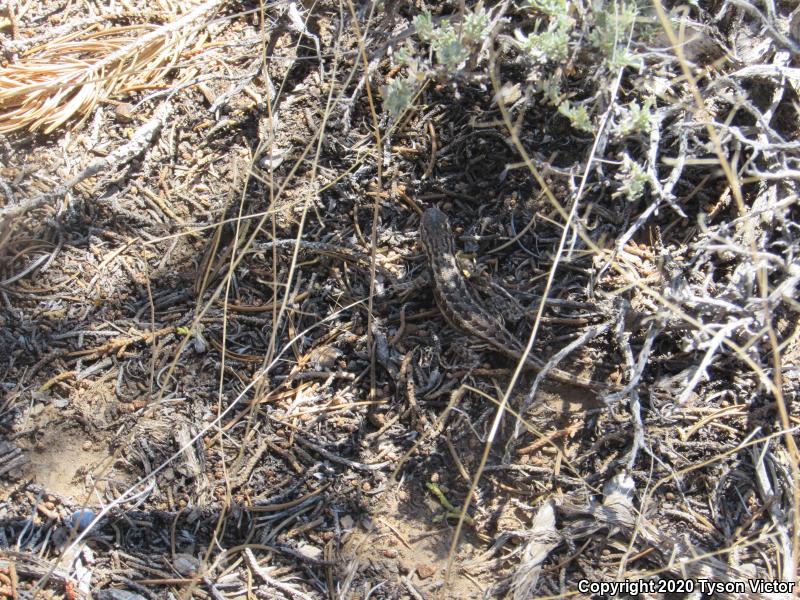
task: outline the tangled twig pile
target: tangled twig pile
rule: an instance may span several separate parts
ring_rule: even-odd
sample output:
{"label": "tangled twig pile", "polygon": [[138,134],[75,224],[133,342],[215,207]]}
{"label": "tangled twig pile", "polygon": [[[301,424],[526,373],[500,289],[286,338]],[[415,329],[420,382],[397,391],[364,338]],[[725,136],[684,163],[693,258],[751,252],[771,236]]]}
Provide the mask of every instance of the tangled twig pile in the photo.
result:
{"label": "tangled twig pile", "polygon": [[[535,0],[423,3],[283,3],[267,6],[208,0],[177,14],[166,0],[154,12],[102,13],[76,2],[56,17],[34,3],[12,9],[0,32],[7,60],[0,75],[0,324],[0,475],[8,481],[0,496],[0,591],[21,595],[43,586],[57,594],[240,597],[559,597],[581,593],[580,581],[719,582],[737,599],[747,579],[789,583],[797,574],[799,543],[800,328],[798,324],[800,51],[796,37],[800,10],[786,2],[710,1],[668,11],[662,2]],[[453,226],[423,249],[417,234],[424,211]]]}

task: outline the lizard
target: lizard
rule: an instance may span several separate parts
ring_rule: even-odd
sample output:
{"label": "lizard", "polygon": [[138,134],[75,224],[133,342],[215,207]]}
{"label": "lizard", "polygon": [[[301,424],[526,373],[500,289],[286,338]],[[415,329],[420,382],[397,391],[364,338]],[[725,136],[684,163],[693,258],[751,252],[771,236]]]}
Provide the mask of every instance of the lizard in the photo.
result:
{"label": "lizard", "polygon": [[[510,358],[518,360],[524,355],[524,347],[505,327],[502,321],[485,309],[474,297],[456,261],[454,237],[447,217],[439,208],[431,207],[424,212],[421,219],[419,234],[432,278],[432,288],[435,301],[447,322],[456,329],[483,341]],[[545,373],[550,380],[597,391],[609,391],[617,387],[575,375],[557,368],[552,368]],[[538,372],[544,368],[545,362],[528,354],[525,366]]]}

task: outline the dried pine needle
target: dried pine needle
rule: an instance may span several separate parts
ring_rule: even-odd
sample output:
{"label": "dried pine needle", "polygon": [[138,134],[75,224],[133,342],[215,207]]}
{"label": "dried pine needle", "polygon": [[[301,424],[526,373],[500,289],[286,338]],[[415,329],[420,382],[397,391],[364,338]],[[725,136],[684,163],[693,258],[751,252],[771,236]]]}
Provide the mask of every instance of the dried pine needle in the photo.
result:
{"label": "dried pine needle", "polygon": [[209,0],[193,10],[163,25],[128,25],[100,29],[99,24],[77,34],[73,33],[52,40],[25,53],[19,61],[0,68],[0,134],[24,129],[49,133],[69,122],[79,123],[88,116],[97,104],[127,90],[157,85],[167,71],[175,66],[179,56],[201,42],[199,34],[207,21],[206,15],[220,6],[224,0]]}

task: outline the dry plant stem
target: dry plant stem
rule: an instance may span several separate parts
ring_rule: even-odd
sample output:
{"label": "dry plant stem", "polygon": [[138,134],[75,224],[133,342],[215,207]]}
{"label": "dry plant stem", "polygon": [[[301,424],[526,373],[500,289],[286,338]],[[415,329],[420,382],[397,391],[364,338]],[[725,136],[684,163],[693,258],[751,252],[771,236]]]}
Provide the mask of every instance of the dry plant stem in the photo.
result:
{"label": "dry plant stem", "polygon": [[[129,495],[141,484],[148,481],[181,455],[185,448],[181,448],[178,452],[173,455],[145,477],[131,487],[102,510],[87,528],[73,541],[67,552],[61,554],[62,558],[69,555],[96,523],[106,515],[114,507],[127,500]],[[224,412],[189,441],[191,445],[229,413],[254,386],[261,382],[263,376],[276,364],[279,357],[294,344],[296,340],[315,327],[329,320],[332,316],[324,319],[292,338],[278,355],[263,371],[261,375],[254,378]],[[318,129],[289,173],[277,195],[280,196],[317,138],[320,132]],[[196,327],[205,314],[219,296],[224,288],[224,281],[214,291],[211,298],[195,317],[192,324],[192,328]],[[236,267],[246,253],[247,248],[251,245],[270,212],[265,212],[255,230],[245,243],[242,251],[234,261],[232,268]],[[179,345],[174,358],[168,370],[167,377],[172,373],[183,350],[189,342],[189,336],[185,336]],[[345,310],[360,304],[359,301],[340,309]],[[55,563],[54,568],[60,563],[60,559]],[[159,400],[163,393],[159,393]]]}
{"label": "dry plant stem", "polygon": [[[487,463],[490,450],[505,412],[511,393],[523,370],[526,361],[533,347],[546,303],[566,242],[588,175],[600,138],[613,107],[624,69],[620,69],[611,90],[609,106],[601,119],[589,157],[587,161],[580,187],[576,193],[568,215],[555,198],[540,173],[533,166],[529,159],[526,161],[532,173],[554,207],[564,217],[565,221],[559,243],[537,311],[530,337],[508,385],[494,419],[478,466],[469,490],[463,502],[462,507],[449,550],[445,580],[445,587],[449,584],[450,575],[460,534],[468,508]],[[527,158],[516,128],[512,123],[507,107],[503,104],[501,92],[502,86],[498,81],[494,50],[490,55],[489,72],[495,94],[498,99],[497,105],[514,144],[522,153],[523,157]]]}
{"label": "dry plant stem", "polygon": [[86,179],[106,170],[119,167],[126,164],[139,155],[150,146],[171,112],[171,106],[169,102],[164,102],[154,113],[152,118],[136,130],[131,141],[117,148],[106,156],[95,161],[64,184],[53,190],[23,203],[0,210],[0,232],[4,228],[10,226],[13,219],[44,204],[67,194],[73,187]]}
{"label": "dry plant stem", "polygon": [[[321,134],[324,127],[324,123],[318,127],[294,164],[287,174],[283,182],[272,200],[274,203],[285,194],[285,190],[291,183],[295,174],[302,164],[305,158]],[[268,209],[259,214],[259,219],[256,227],[245,243],[239,256],[234,262],[233,269],[237,267],[261,231],[268,217],[272,215],[273,211]],[[196,314],[190,326],[194,330],[217,299],[223,290],[224,281],[215,288],[207,302]],[[189,342],[190,336],[186,336],[180,343],[175,353],[175,357],[167,370],[167,377],[171,376],[183,351]],[[341,89],[344,90],[352,79],[356,68],[353,68]],[[328,106],[332,106],[334,90],[332,85],[328,101]],[[249,170],[244,184],[245,188],[253,170]],[[290,272],[291,274],[296,263],[296,254],[295,254]],[[280,311],[276,318],[280,318],[284,311]],[[360,303],[356,302],[348,306],[355,306]],[[285,308],[285,301],[281,306]],[[163,394],[159,394],[159,401]],[[271,341],[270,346],[275,343]],[[336,39],[341,39],[341,35]]]}
{"label": "dry plant stem", "polygon": [[[277,314],[273,311],[274,319],[267,352],[263,361],[263,369],[269,363],[272,357],[280,324],[287,309],[292,286],[291,284],[296,266],[299,249],[299,242],[304,230],[304,226],[309,200],[306,195],[296,241],[293,251],[292,259],[283,298]],[[229,265],[229,272],[223,283],[226,287],[226,299],[229,294],[229,289],[233,274],[238,264],[247,253],[264,223],[267,215],[264,215],[252,235],[243,244],[239,258],[232,255]],[[328,113],[326,111],[326,118],[317,130],[317,135],[309,142],[303,154],[295,164],[291,172],[292,174],[298,168],[315,141],[317,142],[317,154],[313,162],[312,175],[313,180],[318,161],[319,149],[323,137],[321,133],[326,125]],[[237,245],[239,240],[239,230],[242,219],[242,214],[245,204],[245,194],[248,186],[246,182],[241,191],[240,209],[236,227],[237,234],[235,238]],[[220,372],[218,413],[220,413],[224,380],[224,367]],[[225,511],[221,510],[217,525],[217,528],[214,535],[217,536],[223,523]],[[268,109],[270,129],[273,123],[273,102],[270,100]],[[263,394],[263,383],[259,381],[254,390],[256,397]],[[273,132],[270,130],[269,147],[270,155],[273,154],[272,142],[274,138]],[[208,563],[213,544],[207,550],[204,563]],[[270,185],[271,202],[270,207],[274,206],[273,186]],[[262,143],[253,157],[252,164],[260,154]],[[230,486],[226,477],[226,490],[230,501]],[[273,183],[273,170],[269,169],[270,183]],[[280,94],[276,94],[273,100],[277,106]],[[220,446],[222,444],[222,431],[220,428],[219,437]],[[284,183],[284,187],[291,178],[291,174]],[[274,212],[273,215],[273,232],[275,231]],[[225,346],[225,337],[223,333],[223,349]],[[252,167],[248,172],[248,179],[252,171]],[[332,85],[329,100],[333,93]],[[266,21],[262,17],[262,24]],[[224,352],[223,354],[223,367],[224,365]],[[252,419],[254,413],[250,413]]]}
{"label": "dry plant stem", "polygon": [[[213,541],[206,550],[203,560],[204,565],[208,563],[227,514],[227,507],[231,505],[232,496],[231,491],[233,486],[229,478],[226,454],[224,447],[224,432],[221,426],[221,415],[225,412],[223,408],[228,321],[227,317],[230,294],[230,289],[233,278],[236,253],[242,234],[242,214],[245,204],[242,198],[239,204],[239,211],[230,255],[229,268],[223,282],[225,286],[222,317],[223,321],[220,359],[221,367],[219,371],[217,397],[217,418],[215,427],[217,431],[214,441],[219,444],[219,454],[225,487],[225,501],[221,507],[213,536]],[[234,161],[234,185],[232,189],[237,189],[238,173]],[[187,596],[194,591],[195,581],[187,592]],[[248,222],[244,229],[246,233]]]}
{"label": "dry plant stem", "polygon": [[[559,363],[574,350],[583,346],[590,340],[602,334],[610,328],[612,323],[608,322],[597,326],[589,327],[577,338],[554,355],[537,375],[522,405],[519,410],[519,414],[524,415],[530,407],[543,380],[551,371],[548,367]],[[503,462],[508,462],[515,448],[515,443],[521,432],[523,423],[517,420],[514,431],[506,445]],[[622,389],[612,393],[610,397],[621,399],[627,393],[635,387],[637,380],[633,380]],[[603,386],[604,390],[611,391],[610,386]],[[623,323],[621,318],[618,323]]]}
{"label": "dry plant stem", "polygon": [[[278,191],[273,198],[273,202],[283,195],[286,188],[291,182],[296,172],[315,143],[320,144],[321,133],[324,129],[326,123],[322,123],[317,129],[303,150],[300,156],[290,170]],[[230,271],[234,271],[252,245],[267,219],[273,212],[267,209],[261,216],[253,232],[246,240],[239,255],[231,261]],[[204,306],[196,313],[190,329],[195,329],[203,317],[223,291],[226,284],[224,281],[217,286]],[[239,401],[251,388],[262,385],[262,376],[258,376],[253,380],[229,407],[218,416],[217,420],[205,428],[203,432],[216,425]],[[178,360],[189,341],[189,336],[185,336],[181,342],[167,371],[168,377],[177,365]],[[278,359],[304,332],[290,340],[289,344],[263,369],[261,373],[265,373],[276,363]],[[286,307],[285,298],[279,313],[275,324],[280,319]],[[328,101],[330,107],[333,102],[334,87],[332,85]],[[296,265],[297,252],[299,248],[295,245],[295,253],[293,257],[292,268]],[[160,466],[158,471],[177,457],[179,453]],[[359,305],[360,301],[347,306],[343,310]],[[325,323],[327,318],[311,327]],[[353,70],[347,80],[351,79],[355,71]],[[249,169],[248,176],[253,172]],[[164,393],[160,392],[159,399]],[[245,181],[244,188],[248,187]],[[219,530],[219,521],[218,523],[217,534]],[[287,290],[291,287],[287,284]],[[302,226],[299,231],[302,233]],[[291,271],[289,279],[291,281]],[[149,475],[154,475],[155,471]],[[273,343],[269,344],[272,348]]]}
{"label": "dry plant stem", "polygon": [[[732,449],[724,451],[710,459],[699,464],[695,464],[658,480],[652,487],[644,491],[641,502],[641,510],[637,511],[636,527],[631,529],[630,524],[618,523],[630,530],[632,537],[629,547],[633,547],[636,537],[641,537],[647,542],[657,547],[671,561],[666,566],[637,574],[637,577],[642,578],[669,572],[686,575],[688,569],[692,577],[707,577],[711,574],[700,572],[708,566],[707,561],[717,556],[730,554],[730,548],[723,548],[716,551],[699,554],[679,541],[654,531],[652,527],[639,527],[643,522],[642,516],[648,512],[650,502],[659,488],[666,483],[672,480],[741,452],[745,449],[753,449],[762,443],[766,448],[770,441],[782,437],[785,432],[778,432],[762,437],[753,439],[756,432],[754,431],[742,442]],[[722,567],[714,573],[714,578],[726,576],[727,570],[723,564],[712,562],[711,567]],[[616,520],[615,514],[606,512],[598,515],[602,521]],[[680,560],[677,564],[673,561],[685,555],[691,556],[688,560]],[[737,546],[741,548],[749,544],[738,541]],[[791,433],[798,431],[800,427],[796,427]],[[740,572],[736,578],[743,579]],[[753,462],[758,466],[759,459]]]}
{"label": "dry plant stem", "polygon": [[328,451],[321,446],[304,438],[299,435],[295,434],[295,439],[303,445],[308,447],[327,459],[333,462],[344,465],[357,470],[368,472],[377,471],[391,463],[388,461],[372,464],[361,463],[339,456]]}
{"label": "dry plant stem", "polygon": [[[276,200],[284,194],[285,190],[321,132],[318,128],[315,134],[305,147],[275,196]],[[262,230],[264,224],[271,211],[264,211],[261,216],[253,232],[247,239],[238,257],[234,262],[232,268],[235,269],[239,264]],[[219,297],[225,286],[224,280],[214,290],[202,309],[198,311],[189,328],[194,330],[211,307]],[[186,336],[177,349],[173,360],[166,375],[171,375],[181,354],[189,342],[190,336]],[[248,170],[248,175],[243,184],[246,188],[250,172]]]}
{"label": "dry plant stem", "polygon": [[153,397],[154,382],[156,375],[156,369],[158,353],[158,346],[156,342],[157,338],[155,324],[155,306],[153,300],[152,291],[150,283],[150,276],[147,261],[144,262],[145,272],[145,283],[147,294],[149,311],[152,354],[148,384],[148,399]]}
{"label": "dry plant stem", "polygon": [[[207,225],[194,227],[190,231],[151,238],[145,243],[151,245],[185,235],[196,235],[204,231],[223,225],[232,223],[237,219],[233,218],[229,218]],[[317,193],[321,194],[339,183],[346,177],[358,169],[368,158],[372,158],[372,155],[368,153],[361,153],[355,162],[343,172],[319,189]],[[245,216],[244,219],[258,219],[261,224],[265,223],[267,217],[274,216],[274,209],[267,209],[267,210],[254,213]],[[402,121],[397,121],[391,125],[386,136],[388,139]],[[414,98],[415,102],[428,83],[427,79],[425,83]],[[354,72],[351,73],[342,89],[349,85]],[[270,205],[274,202],[272,187],[270,191],[271,196]],[[319,242],[310,242],[302,241],[301,244],[315,244]],[[414,208],[418,213],[422,213],[422,209]],[[335,100],[340,102],[340,97]],[[282,186],[282,191],[287,186]]]}
{"label": "dry plant stem", "polygon": [[598,278],[602,275],[621,252],[632,237],[649,221],[651,216],[661,207],[663,201],[668,202],[673,209],[682,217],[686,216],[683,210],[674,202],[672,190],[677,183],[683,170],[688,146],[688,127],[681,128],[679,135],[679,148],[675,164],[665,184],[662,186],[655,173],[655,168],[657,164],[658,148],[660,137],[660,125],[667,113],[676,110],[671,107],[656,112],[653,118],[654,123],[650,138],[650,148],[648,152],[648,171],[651,176],[651,182],[654,186],[658,195],[658,201],[652,203],[642,212],[638,215],[634,222],[615,242],[615,249],[601,269]]}
{"label": "dry plant stem", "polygon": [[556,515],[552,501],[548,501],[539,508],[533,520],[528,538],[522,551],[520,559],[520,567],[514,575],[511,585],[514,600],[525,600],[534,596],[535,587],[544,562],[555,547],[561,542],[561,537],[556,528]]}
{"label": "dry plant stem", "polygon": [[115,13],[100,15],[76,21],[71,21],[62,25],[49,30],[44,34],[28,38],[20,39],[4,40],[4,46],[7,51],[14,53],[23,53],[38,45],[44,44],[51,40],[68,34],[74,31],[85,30],[93,25],[106,22],[111,18],[131,16],[126,12]]}
{"label": "dry plant stem", "polygon": [[[301,241],[310,198],[306,195],[296,238],[284,293],[284,297],[279,310],[274,314],[273,323],[275,324],[271,333],[269,345],[270,349],[275,347],[278,325],[282,320],[286,309],[292,281],[296,267],[300,247],[305,242]],[[316,144],[315,158],[312,162],[312,172],[311,179],[314,180],[318,164],[318,159],[323,139],[322,133],[326,127],[333,103],[335,85],[331,85],[327,100],[326,108],[322,122],[317,129],[316,135],[307,145],[302,155],[296,162],[292,170],[292,174],[296,171],[312,147]],[[277,195],[273,198],[273,170],[270,168],[270,207],[274,206],[274,202],[282,195],[291,176],[285,180]],[[274,135],[271,129],[273,121],[273,107],[269,102],[270,144],[270,154],[273,150],[272,143]],[[338,60],[334,65],[330,81],[335,81],[338,65]],[[261,219],[254,235],[262,228],[266,218],[267,212],[264,217]],[[272,225],[273,237],[276,231],[273,213]],[[273,249],[273,261],[277,263],[277,255]],[[249,241],[247,248],[251,247],[254,240],[254,236]],[[277,105],[280,95],[276,93],[275,104]],[[351,71],[348,81],[352,78],[355,68]],[[276,290],[278,284],[277,279],[274,283]],[[341,39],[342,35],[338,35],[337,40]],[[259,150],[255,155],[261,155]],[[285,82],[281,83],[282,90]]]}
{"label": "dry plant stem", "polygon": [[[790,550],[791,538],[791,533],[788,529],[786,521],[786,514],[782,511],[779,503],[774,501],[776,494],[771,484],[765,463],[766,454],[769,450],[769,444],[766,442],[761,450],[755,447],[751,448],[751,454],[753,462],[755,466],[756,480],[764,503],[772,519],[774,526],[777,530],[784,554]],[[784,573],[784,578],[788,580],[794,580],[793,575]],[[784,570],[787,565],[783,565]]]}
{"label": "dry plant stem", "polygon": [[243,554],[251,570],[255,573],[267,584],[287,594],[293,598],[297,598],[301,600],[312,600],[311,597],[305,594],[293,586],[280,581],[270,576],[265,568],[260,567],[250,547],[243,549]]}
{"label": "dry plant stem", "polygon": [[157,467],[129,487],[117,498],[102,509],[92,521],[72,542],[68,548],[62,553],[60,558],[54,563],[53,568],[57,567],[62,559],[72,555],[76,547],[90,532],[112,509],[136,496],[135,491],[142,485],[155,480],[155,476],[176,460],[199,439],[214,427],[218,426],[222,419],[234,410],[247,395],[278,363],[282,355],[290,350],[293,344],[318,326],[335,319],[343,312],[360,304],[364,301],[358,301],[345,306],[299,333],[285,344],[269,365],[258,373],[242,390],[237,397],[232,400],[229,406],[212,421],[193,436],[180,448]]}
{"label": "dry plant stem", "polygon": [[[101,99],[117,90],[129,74],[125,69],[143,67],[136,61],[163,63],[167,58],[166,47],[152,49],[152,45],[176,35],[176,45],[180,46],[182,36],[187,36],[187,28],[194,22],[216,10],[225,0],[209,0],[185,15],[142,36],[114,51],[101,60],[80,71],[70,71],[46,85],[37,83],[14,88],[0,94],[4,105],[11,105],[5,115],[10,121],[4,126],[0,126],[0,131],[7,132],[26,127],[36,129],[44,127],[44,133],[49,133],[62,125],[78,113],[88,114]],[[73,89],[77,91],[68,100],[64,95]],[[55,111],[48,105],[55,101],[59,103]],[[51,92],[55,97],[42,93],[45,91]],[[101,81],[106,83],[105,89],[100,86]],[[156,54],[154,59],[148,52]],[[129,66],[126,61],[134,62]],[[145,53],[143,59],[139,53]]]}
{"label": "dry plant stem", "polygon": [[[273,312],[273,326],[270,336],[268,353],[265,357],[265,364],[271,356],[276,343],[278,329],[287,308],[291,284],[295,273],[300,246],[305,242],[301,241],[310,198],[306,195],[304,203],[297,236],[294,241],[293,252],[283,298],[279,309]],[[310,180],[315,181],[323,137],[322,133],[325,129],[331,111],[335,86],[331,84],[329,93],[322,123],[317,127],[316,150],[312,165]],[[270,156],[273,152],[274,131],[272,131],[273,117],[273,110],[272,103],[268,103]],[[274,206],[274,202],[277,198],[273,196],[273,185],[274,173],[271,167],[269,171],[270,183],[270,207]],[[298,167],[315,140],[310,141],[302,158],[297,161],[294,168]],[[331,79],[333,83],[338,71],[338,60],[334,64]],[[273,238],[275,238],[276,230],[275,214],[271,215]],[[273,290],[277,290],[279,284],[276,271]],[[277,257],[276,248],[273,248],[273,264],[277,264]],[[274,100],[276,107],[281,94],[277,93]],[[262,219],[257,230],[262,228],[264,219]],[[285,79],[280,85],[283,90]],[[352,69],[350,79],[356,70]],[[284,188],[285,184],[279,192],[279,196]],[[336,40],[342,39],[340,34]],[[256,393],[260,396],[260,388]],[[255,154],[260,155],[260,151]]]}
{"label": "dry plant stem", "polygon": [[[701,321],[689,314],[678,305],[657,291],[649,288],[643,282],[636,279],[615,263],[610,266],[629,284],[636,287],[647,296],[669,311],[676,317],[691,325],[699,331],[713,338],[714,331]],[[733,351],[739,359],[745,363],[757,377],[762,385],[777,398],[782,398],[781,390],[776,387],[775,381],[769,378],[760,367],[748,354],[744,348],[731,339],[724,339],[723,343]],[[532,174],[536,177],[536,171],[533,164],[519,140],[512,129],[512,140],[520,153]],[[595,252],[601,252],[600,248],[582,231],[578,229],[578,233],[590,249]],[[785,428],[772,437],[791,435],[798,428]],[[658,482],[657,487],[672,479],[675,475],[671,475]],[[643,500],[643,506],[652,496],[652,489]],[[728,453],[715,458],[713,462],[723,459]],[[689,470],[693,470],[709,463],[703,463],[703,465],[695,466]],[[794,486],[796,492],[798,486]]]}
{"label": "dry plant stem", "polygon": [[[627,455],[626,468],[632,470],[636,462],[639,448],[646,449],[644,434],[644,426],[641,414],[641,406],[638,389],[634,386],[628,386],[625,390],[629,396],[629,411],[631,415],[633,426],[633,441]],[[636,371],[634,357],[629,343],[630,335],[625,329],[625,316],[623,312],[619,319],[614,333],[624,358],[627,371],[632,374]],[[643,367],[650,352],[650,348],[646,343],[640,354],[640,363]],[[656,336],[649,336],[647,340],[653,340]]]}
{"label": "dry plant stem", "polygon": [[[370,242],[371,252],[371,260],[370,283],[367,312],[368,317],[367,330],[367,344],[370,354],[370,388],[369,399],[373,401],[376,397],[376,379],[375,375],[376,359],[374,350],[373,315],[373,305],[375,290],[377,233],[380,204],[380,192],[383,188],[382,177],[383,170],[382,143],[380,128],[369,79],[369,61],[366,54],[364,40],[358,23],[358,19],[352,0],[348,0],[348,7],[352,17],[359,48],[359,53],[363,63],[364,71],[364,82],[373,123],[373,132],[375,136],[377,153],[376,161],[377,175],[377,192],[374,196],[372,225]],[[371,3],[366,28],[370,24],[376,3]]]}
{"label": "dry plant stem", "polygon": [[[506,412],[512,417],[522,422],[529,432],[533,434],[539,438],[537,444],[551,448],[554,452],[559,452],[561,449],[556,443],[557,436],[545,433],[539,430],[530,422],[525,419],[524,415],[514,410],[513,408],[507,407]],[[580,482],[583,486],[594,491],[598,491],[587,481],[583,477],[575,466],[565,456],[561,460],[561,468],[567,468],[576,482]],[[465,384],[460,387],[461,393],[468,391],[486,399],[487,401],[499,406],[499,400],[476,388]],[[495,470],[499,470],[506,467],[499,465]]]}
{"label": "dry plant stem", "polygon": [[[794,439],[789,433],[791,425],[782,388],[782,370],[778,339],[773,327],[768,299],[769,289],[766,270],[759,258],[751,219],[745,221],[745,238],[750,248],[753,264],[757,270],[757,277],[762,299],[764,313],[763,317],[771,347],[776,395],[776,402],[784,433],[784,439],[791,461],[793,484],[793,516],[792,557],[783,557],[788,564],[784,564],[784,577],[790,577],[800,571],[800,453]],[[744,216],[748,212],[743,198],[740,184],[725,155],[718,135],[705,107],[705,102],[684,53],[684,49],[674,32],[661,0],[655,0],[654,5],[661,25],[668,37],[693,96],[697,108],[699,119],[704,123],[720,164],[724,172],[740,214]]]}
{"label": "dry plant stem", "polygon": [[773,39],[777,41],[780,45],[791,49],[793,53],[800,54],[800,43],[790,37],[785,35],[776,29],[774,22],[774,14],[775,8],[773,2],[765,2],[768,12],[769,18],[764,16],[764,14],[757,8],[758,4],[753,4],[745,0],[730,0],[731,4],[759,18],[765,29]]}
{"label": "dry plant stem", "polygon": [[[274,90],[269,71],[271,63],[271,56],[274,46],[277,42],[278,31],[273,31],[272,35],[267,43],[262,43],[261,68],[263,78],[267,82],[271,97],[266,101],[267,111],[267,121],[268,149],[270,156],[274,156],[274,145],[275,133],[274,128],[277,108],[280,100],[280,92]],[[273,328],[271,332],[266,357],[271,357],[276,347],[277,325],[279,321],[279,314],[283,309],[283,303],[277,307],[273,301],[272,318]],[[268,172],[269,208],[274,207],[276,199],[274,193],[274,169],[270,168]],[[268,20],[263,0],[259,4],[261,25],[260,30],[262,40],[266,42],[266,35],[265,24]],[[272,298],[278,298],[279,283],[277,270],[273,273]],[[275,216],[273,213],[270,219],[272,238],[277,238],[277,225]],[[277,265],[277,249],[272,250],[272,264]],[[253,413],[251,410],[248,422],[248,429],[252,426]],[[263,141],[254,155],[259,156]],[[256,394],[260,395],[260,386],[256,390]],[[281,84],[281,90],[285,83],[285,77]]]}

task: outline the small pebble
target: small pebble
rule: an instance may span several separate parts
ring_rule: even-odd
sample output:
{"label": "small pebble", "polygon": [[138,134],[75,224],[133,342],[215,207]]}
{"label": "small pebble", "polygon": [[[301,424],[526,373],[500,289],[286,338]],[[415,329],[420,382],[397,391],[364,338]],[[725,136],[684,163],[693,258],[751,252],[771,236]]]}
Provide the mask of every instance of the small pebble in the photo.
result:
{"label": "small pebble", "polygon": [[133,105],[129,103],[124,102],[116,106],[115,112],[115,116],[120,122],[127,123],[131,122],[133,119]]}
{"label": "small pebble", "polygon": [[70,518],[69,525],[71,527],[77,523],[77,531],[81,532],[88,528],[95,517],[95,513],[89,509],[80,509],[80,510],[73,512]]}
{"label": "small pebble", "polygon": [[435,570],[431,565],[427,564],[418,564],[416,567],[417,575],[418,573],[419,578],[423,580],[432,577],[435,572]]}
{"label": "small pebble", "polygon": [[353,528],[355,523],[354,524],[354,520],[351,515],[345,514],[347,515],[342,516],[340,520],[341,527],[345,530],[349,530]]}
{"label": "small pebble", "polygon": [[181,553],[176,553],[173,560],[173,566],[183,577],[193,577],[198,571],[200,569],[201,563],[197,558],[189,554]]}

